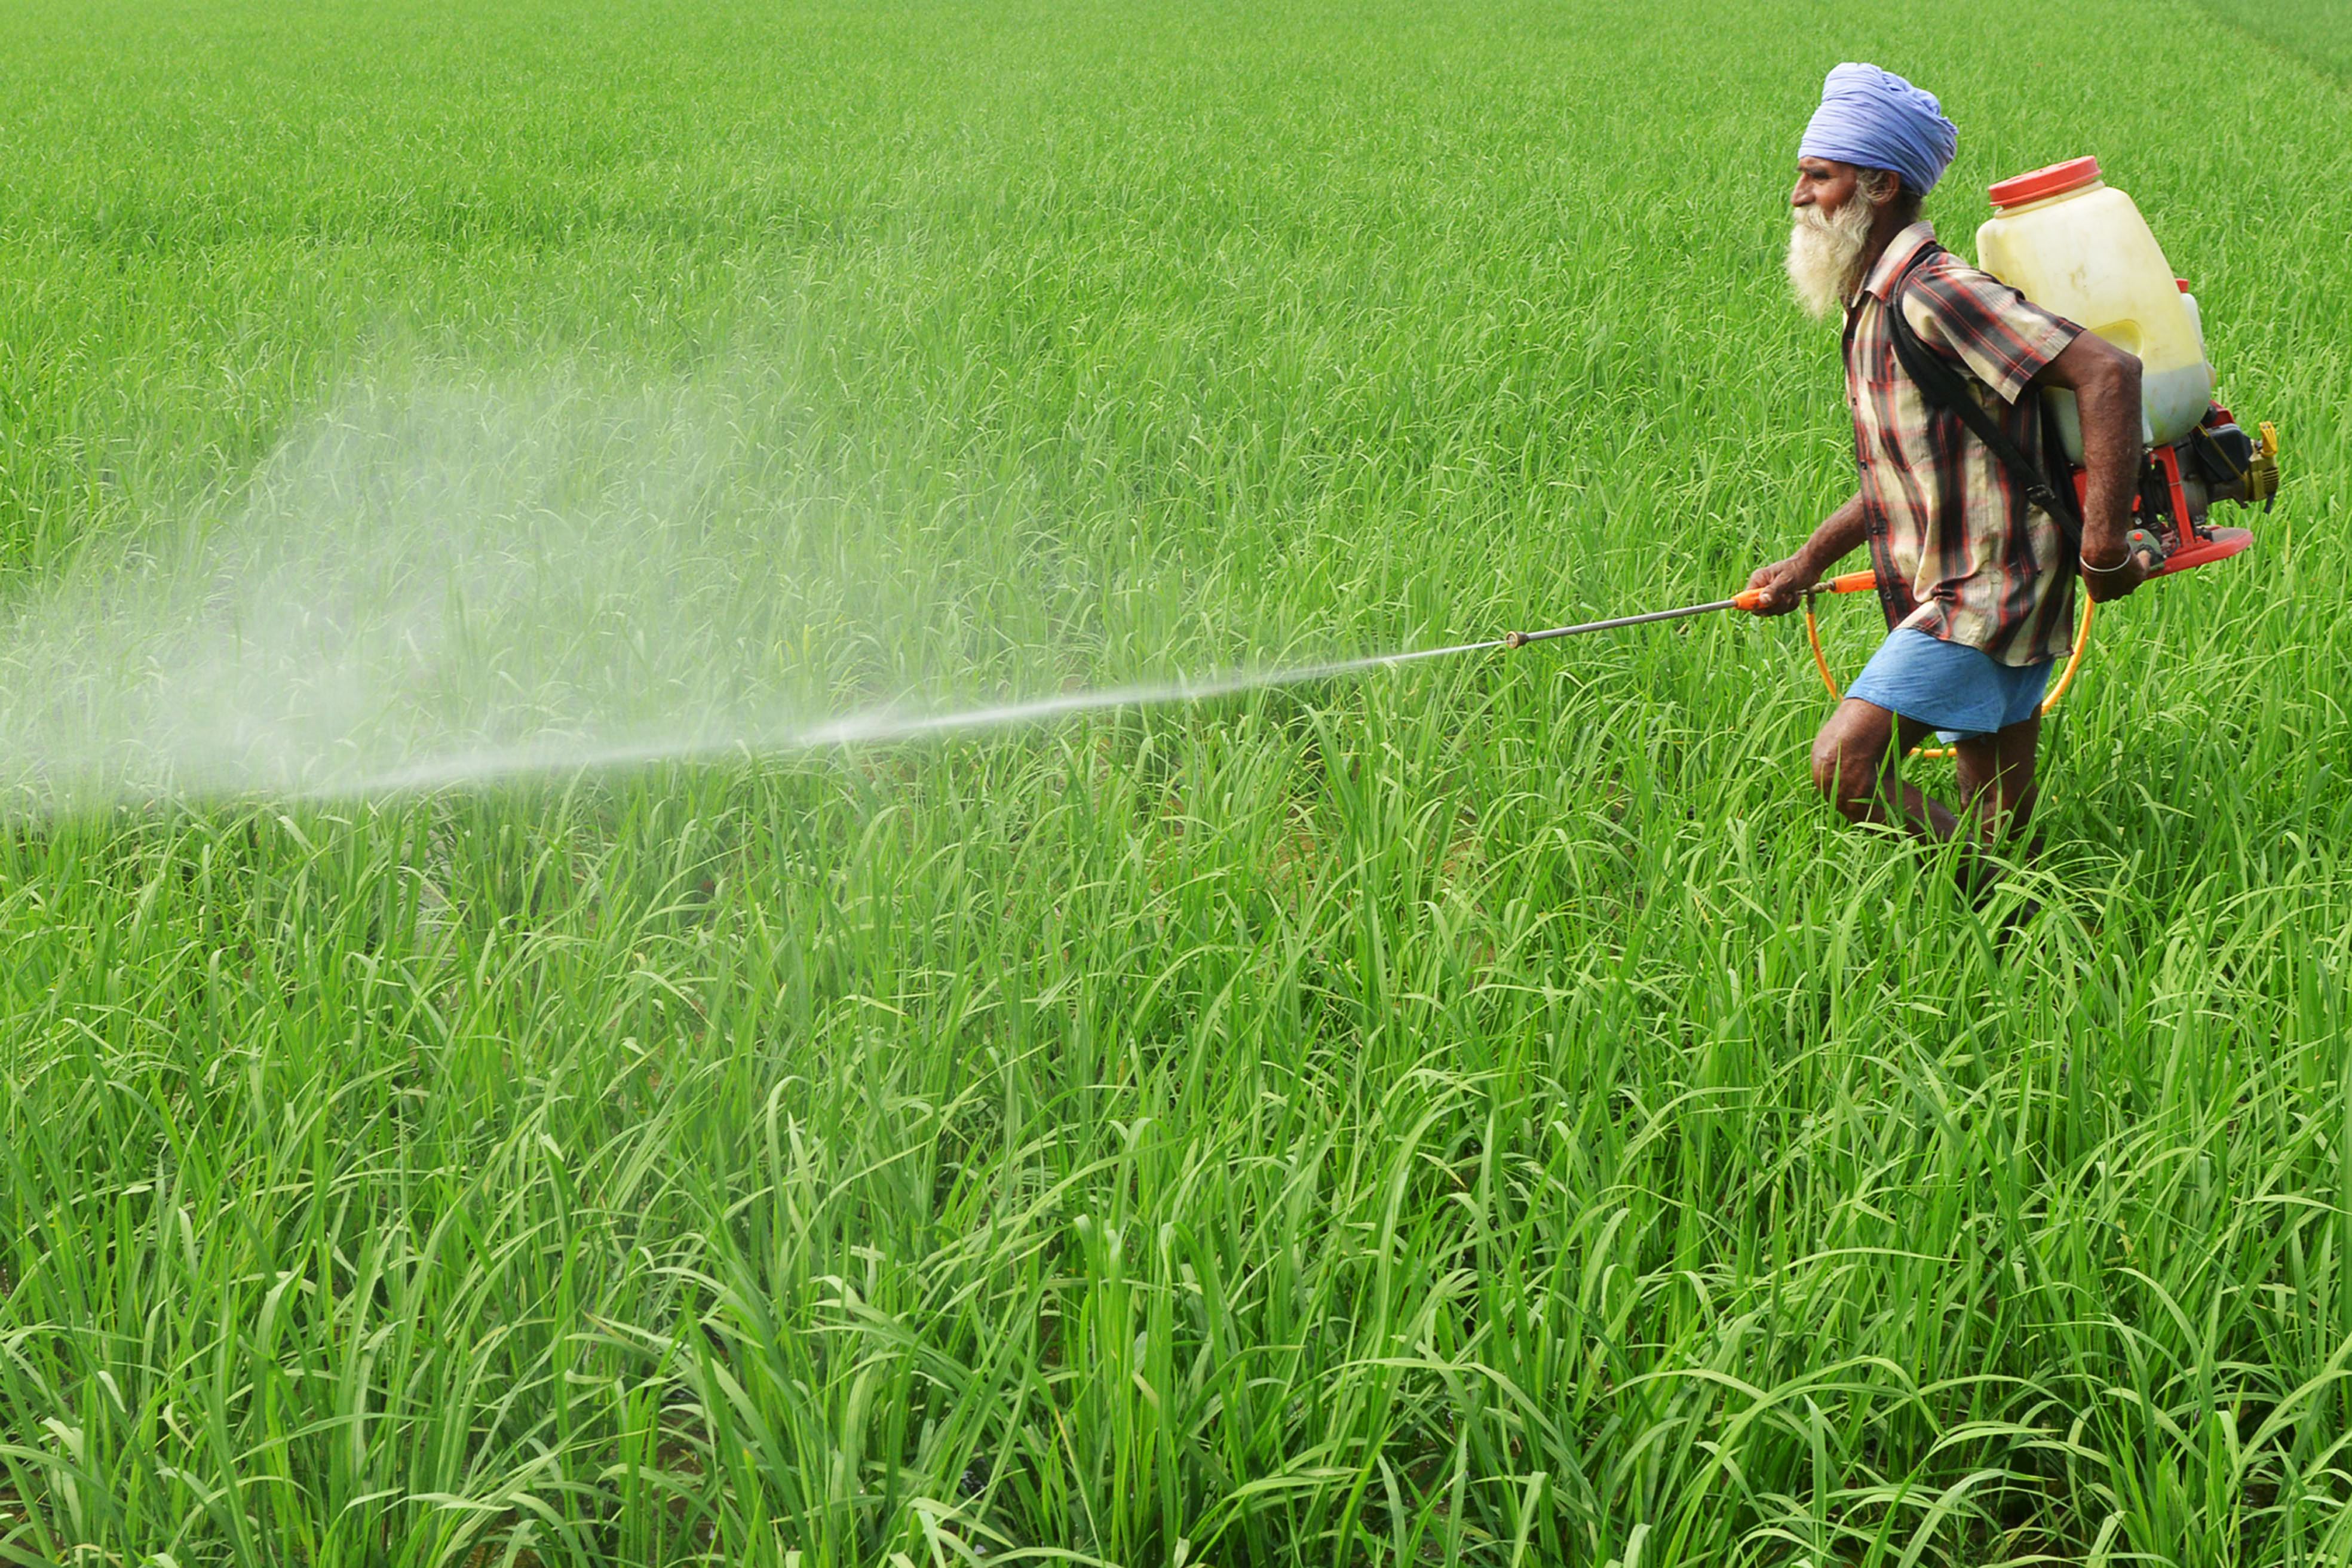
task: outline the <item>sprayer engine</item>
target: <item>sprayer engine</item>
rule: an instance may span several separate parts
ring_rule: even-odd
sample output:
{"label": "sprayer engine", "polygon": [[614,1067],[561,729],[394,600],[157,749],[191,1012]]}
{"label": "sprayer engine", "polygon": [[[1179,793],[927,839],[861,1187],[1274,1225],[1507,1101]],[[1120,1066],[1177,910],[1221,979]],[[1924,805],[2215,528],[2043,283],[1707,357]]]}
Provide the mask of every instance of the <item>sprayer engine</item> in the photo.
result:
{"label": "sprayer engine", "polygon": [[2242,506],[2262,505],[2266,511],[2278,488],[2277,441],[2274,426],[2262,423],[2259,439],[2248,436],[2227,409],[2214,403],[2196,431],[2187,439],[2165,450],[2170,458],[2153,458],[2150,465],[2163,469],[2171,509],[2167,515],[2186,517],[2189,529],[2202,529],[2210,505],[2226,500]]}
{"label": "sprayer engine", "polygon": [[[2274,426],[2263,422],[2259,438],[2248,435],[2229,410],[2215,402],[2185,439],[2153,448],[2145,460],[2134,505],[2135,517],[2162,541],[2172,570],[2234,555],[2252,542],[2249,529],[2214,527],[2209,521],[2210,509],[2220,501],[2268,509],[2278,487],[2277,441]],[[2085,500],[2087,473],[2076,466],[2073,473],[2078,506]]]}

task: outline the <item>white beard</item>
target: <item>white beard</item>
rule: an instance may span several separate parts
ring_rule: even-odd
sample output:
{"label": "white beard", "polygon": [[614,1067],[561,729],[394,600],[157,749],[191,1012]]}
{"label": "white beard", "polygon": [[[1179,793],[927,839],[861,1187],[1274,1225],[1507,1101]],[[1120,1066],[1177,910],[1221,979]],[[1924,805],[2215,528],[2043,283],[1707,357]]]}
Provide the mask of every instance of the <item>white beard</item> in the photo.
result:
{"label": "white beard", "polygon": [[1815,319],[1826,319],[1844,306],[1863,281],[1863,257],[1874,215],[1869,203],[1849,197],[1833,217],[1824,217],[1818,207],[1801,207],[1794,214],[1786,264],[1788,275],[1800,302]]}

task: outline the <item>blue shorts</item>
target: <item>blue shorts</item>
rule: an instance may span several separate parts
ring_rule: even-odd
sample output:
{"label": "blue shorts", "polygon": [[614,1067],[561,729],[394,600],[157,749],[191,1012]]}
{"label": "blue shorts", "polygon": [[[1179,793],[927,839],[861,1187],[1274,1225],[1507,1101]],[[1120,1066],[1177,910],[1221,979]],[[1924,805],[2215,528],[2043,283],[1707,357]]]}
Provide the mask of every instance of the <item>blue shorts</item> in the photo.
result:
{"label": "blue shorts", "polygon": [[2053,665],[2049,661],[2018,667],[2001,664],[1979,649],[1934,637],[1916,629],[1900,628],[1890,633],[1845,694],[1936,728],[1944,741],[1992,733],[2036,716]]}

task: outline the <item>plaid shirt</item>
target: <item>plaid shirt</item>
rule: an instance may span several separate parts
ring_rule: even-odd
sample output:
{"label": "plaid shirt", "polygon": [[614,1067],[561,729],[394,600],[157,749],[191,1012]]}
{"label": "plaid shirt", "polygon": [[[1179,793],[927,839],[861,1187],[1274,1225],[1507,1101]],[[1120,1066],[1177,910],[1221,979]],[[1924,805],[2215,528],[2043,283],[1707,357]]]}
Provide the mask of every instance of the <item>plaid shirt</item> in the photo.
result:
{"label": "plaid shirt", "polygon": [[[1934,230],[1923,221],[1906,227],[1890,244],[1846,309],[1843,353],[1870,552],[1889,622],[1980,649],[2003,664],[2026,665],[2063,656],[2072,647],[2074,570],[2055,520],[2032,504],[1999,458],[1951,411],[1929,408],[1900,365],[1887,322],[1886,293]],[[1946,253],[1923,262],[1904,289],[1906,317],[1927,349],[1957,361],[1973,393],[2029,456],[2039,458],[2042,441],[2038,399],[2022,396],[2030,381],[2083,329],[2027,302],[2018,291]]]}

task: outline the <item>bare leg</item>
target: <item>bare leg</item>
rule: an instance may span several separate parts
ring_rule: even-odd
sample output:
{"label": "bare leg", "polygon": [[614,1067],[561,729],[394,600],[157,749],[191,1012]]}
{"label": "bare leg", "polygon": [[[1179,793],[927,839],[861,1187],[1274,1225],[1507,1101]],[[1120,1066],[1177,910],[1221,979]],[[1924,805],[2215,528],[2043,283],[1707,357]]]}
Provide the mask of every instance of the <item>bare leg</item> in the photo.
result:
{"label": "bare leg", "polygon": [[1928,727],[1868,702],[1846,697],[1817,735],[1811,758],[1816,786],[1847,820],[1857,823],[1893,823],[1927,842],[1948,841],[1961,831],[1958,818],[1948,807],[1901,780],[1895,760],[1928,733]]}
{"label": "bare leg", "polygon": [[1958,789],[1974,820],[1977,835],[1988,845],[2024,831],[2038,797],[2035,772],[2041,719],[2039,715],[1991,735],[1962,740],[1956,748]]}

